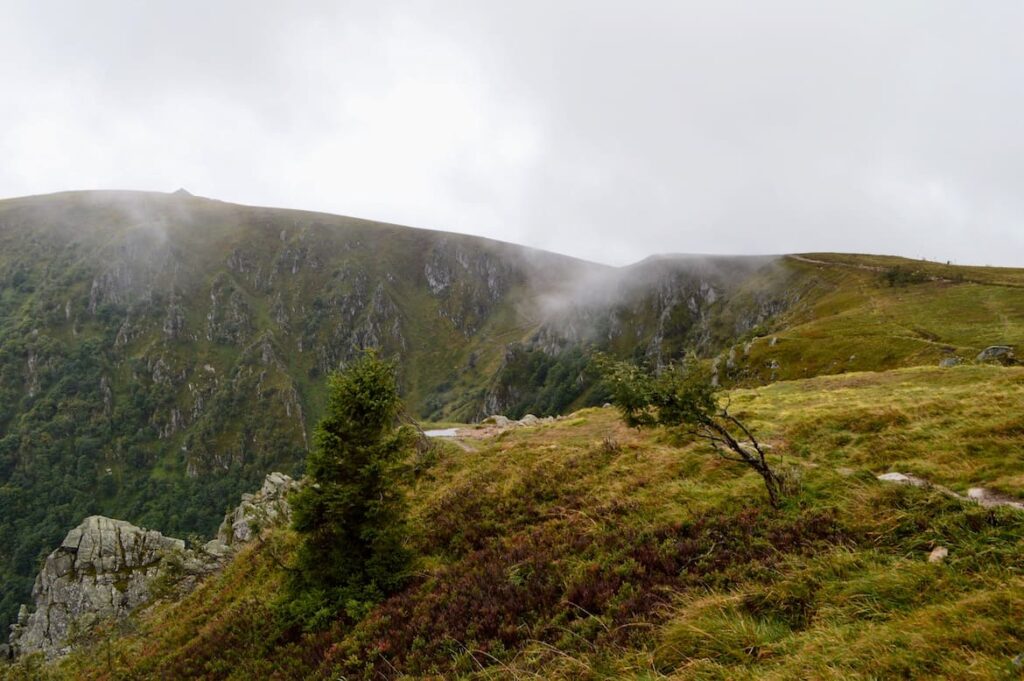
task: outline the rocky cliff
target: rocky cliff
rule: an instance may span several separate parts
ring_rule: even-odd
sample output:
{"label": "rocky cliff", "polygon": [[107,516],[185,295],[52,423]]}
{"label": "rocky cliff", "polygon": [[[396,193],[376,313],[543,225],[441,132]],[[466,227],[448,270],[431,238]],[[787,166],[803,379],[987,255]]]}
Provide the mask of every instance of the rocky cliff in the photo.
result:
{"label": "rocky cliff", "polygon": [[220,551],[219,545],[230,547],[251,541],[262,529],[289,523],[291,519],[291,511],[287,495],[301,484],[289,476],[278,472],[267,475],[260,490],[251,494],[243,494],[241,503],[234,509],[228,512],[218,531],[216,539],[207,545],[208,551]]}
{"label": "rocky cliff", "polygon": [[241,504],[227,514],[217,537],[200,548],[188,548],[183,540],[165,536],[159,532],[138,527],[130,523],[101,516],[90,516],[69,532],[59,547],[49,555],[36,579],[32,594],[33,606],[22,605],[16,623],[12,625],[7,654],[13,656],[37,653],[53,658],[66,653],[79,642],[86,641],[97,625],[123,620],[135,610],[163,594],[182,594],[191,590],[200,579],[218,568],[237,546],[252,540],[261,529],[286,522],[291,518],[287,495],[298,483],[282,473],[270,473],[257,493],[244,495]]}
{"label": "rocky cliff", "polygon": [[[325,376],[370,346],[398,362],[403,399],[412,415],[435,421],[468,421],[490,413],[550,415],[595,401],[582,370],[590,348],[664,364],[692,346],[709,356],[775,310],[787,309],[789,282],[759,277],[774,258],[661,258],[618,269],[490,240],[307,212],[240,206],[188,195],[129,192],[75,192],[0,201],[0,528],[0,629],[9,624],[31,591],[39,553],[60,541],[70,525],[93,513],[123,519],[178,536],[213,533],[221,519],[224,501],[253,488],[272,469],[298,474],[309,447],[309,432],[325,401]],[[764,304],[741,294],[747,280],[755,281]]]}
{"label": "rocky cliff", "polygon": [[192,572],[201,569],[200,564],[186,551],[185,542],[121,521],[99,516],[91,516],[69,532],[60,546],[47,557],[33,588],[33,609],[22,606],[17,622],[12,628],[10,644],[14,654],[41,652],[50,657],[66,652],[75,639],[100,622],[121,619],[133,610],[150,600],[152,583],[161,575],[170,572],[171,561],[179,559]]}

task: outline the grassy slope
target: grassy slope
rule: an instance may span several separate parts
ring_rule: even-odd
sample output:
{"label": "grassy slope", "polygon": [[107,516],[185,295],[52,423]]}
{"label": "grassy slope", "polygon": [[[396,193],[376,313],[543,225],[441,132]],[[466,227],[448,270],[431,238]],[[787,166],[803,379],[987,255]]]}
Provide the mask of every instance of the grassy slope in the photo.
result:
{"label": "grassy slope", "polygon": [[[813,254],[806,257],[838,264],[822,265],[788,258],[784,266],[804,294],[769,334],[754,339],[745,353],[743,344],[736,346],[737,364],[746,383],[858,371],[936,364],[943,358],[956,357],[970,362],[985,347],[996,344],[1024,346],[1024,296],[1016,285],[1024,285],[1024,270],[998,268],[958,268],[877,256]],[[896,286],[887,286],[879,269],[896,266],[923,271],[932,276],[943,276],[953,269],[958,281],[935,280]]]}
{"label": "grassy slope", "polygon": [[[489,338],[520,334],[510,308],[527,293],[521,283],[533,261],[571,269],[578,261],[492,241],[321,214],[240,206],[206,199],[146,193],[76,192],[0,201],[0,545],[0,628],[4,629],[28,596],[42,556],[87,515],[99,512],[178,535],[215,529],[225,505],[272,470],[300,471],[306,443],[304,431],[320,414],[324,371],[368,343],[401,354],[406,403],[418,414],[443,382],[459,383],[461,399],[439,404],[474,414],[490,372],[501,360],[504,348]],[[431,294],[424,273],[427,263],[450,271],[458,292]],[[467,310],[483,317],[483,330],[472,335],[451,320]],[[487,289],[487,264],[499,272],[492,277],[514,290],[496,300]],[[237,334],[210,333],[232,327],[230,312],[238,305],[246,314]],[[184,323],[176,334],[168,334],[166,323],[176,307]],[[472,352],[481,369],[467,368]]]}
{"label": "grassy slope", "polygon": [[[891,470],[910,471],[958,489],[981,484],[1019,495],[1024,487],[1024,368],[918,368],[809,379],[732,392],[733,410],[753,423],[800,487],[781,511],[764,510],[757,477],[708,456],[699,445],[664,434],[625,430],[612,410],[588,409],[552,426],[517,431],[475,443],[475,452],[451,447],[411,491],[416,544],[424,554],[420,578],[353,629],[342,624],[319,636],[280,635],[267,609],[282,577],[276,559],[288,556],[293,537],[277,530],[181,603],[159,605],[133,623],[136,630],[67,660],[55,675],[76,678],[147,677],[161,673],[212,678],[334,676],[461,675],[484,678],[1012,678],[1011,658],[1024,650],[1024,514],[1005,509],[986,510],[925,490],[878,483],[874,475]],[[951,551],[946,561],[930,565],[926,555],[940,544]]]}
{"label": "grassy slope", "polygon": [[[37,418],[42,427],[26,430],[18,457],[6,446],[1,464],[32,459],[55,480],[71,481],[85,502],[68,505],[61,495],[39,502],[47,517],[27,516],[22,496],[37,497],[39,489],[5,485],[0,498],[8,519],[48,532],[20,554],[50,547],[88,508],[179,533],[198,523],[170,517],[164,508],[139,507],[146,479],[169,484],[183,481],[181,446],[187,434],[216,455],[235,450],[260,462],[271,459],[256,446],[277,432],[298,441],[295,418],[285,419],[278,397],[297,387],[309,422],[316,418],[321,397],[321,379],[310,375],[314,353],[291,350],[312,309],[312,298],[351,292],[340,272],[365,273],[371,282],[402,274],[384,286],[403,314],[409,361],[403,367],[409,401],[421,413],[428,398],[445,407],[439,416],[472,413],[488,377],[498,369],[507,343],[529,337],[537,320],[523,324],[513,303],[528,296],[517,287],[469,339],[441,317],[441,304],[421,286],[422,256],[438,238],[470,248],[477,240],[310,213],[240,207],[203,200],[148,196],[144,216],[187,204],[186,219],[163,222],[183,269],[157,266],[153,289],[166,295],[173,284],[186,301],[187,329],[196,342],[161,340],[162,307],[142,322],[141,333],[119,349],[112,346],[123,312],[104,320],[86,313],[96,264],[116,264],[163,253],[143,236],[129,237],[137,218],[80,194],[2,202],[5,211],[27,202],[45,203],[50,218],[21,241],[17,229],[0,234],[0,261],[11,284],[24,276],[30,287],[0,286],[0,317],[11,322],[4,399],[19,419],[36,403],[52,406],[64,419]],[[735,385],[752,386],[780,379],[934,364],[946,356],[970,358],[989,343],[1024,344],[1024,270],[960,268],[882,256],[808,254],[756,272],[733,299],[721,302],[712,319],[714,339],[728,343],[750,320],[750,313],[767,292],[799,296],[783,316],[745,334],[751,346],[735,345]],[[961,489],[980,481],[1013,494],[1021,490],[1021,474],[1012,463],[1021,428],[1003,387],[965,371],[924,373],[907,407],[930,404],[934,414],[894,415],[887,410],[890,384],[879,378],[864,404],[828,383],[800,382],[775,384],[764,395],[811,386],[802,402],[796,394],[777,401],[762,419],[769,430],[820,412],[825,424],[855,424],[823,430],[815,420],[788,435],[788,448],[854,467],[881,465],[888,457],[905,462],[905,468]],[[173,405],[187,413],[192,403],[191,382],[211,381],[202,367],[209,362],[221,376],[250,371],[240,347],[204,340],[206,305],[215,276],[225,275],[244,296],[259,329],[272,328],[287,371],[270,371],[264,384],[268,396],[258,410],[228,409],[254,386],[217,390],[207,397],[209,422],[159,441],[135,412],[119,412],[133,401],[126,391],[147,376],[150,362],[161,359],[188,373],[157,410],[163,418]],[[267,275],[278,260],[304,244],[325,259],[323,268],[278,269],[273,290],[293,307],[290,330],[273,328],[269,293],[254,283],[252,272],[226,271],[225,261],[234,248],[243,248]],[[599,469],[581,479],[594,488],[556,477],[539,495],[591,504],[602,490],[615,490],[617,470]],[[183,512],[205,514],[201,526],[210,526],[230,497],[212,488],[188,498],[169,486],[150,496]],[[658,312],[650,300],[629,309],[621,324],[628,331],[612,349],[626,357],[645,347]],[[69,374],[46,360],[68,354],[85,339],[103,341],[80,387],[48,391],[64,383]],[[126,425],[122,441],[99,435],[106,422],[98,389],[102,373],[111,376],[114,393],[113,423]],[[43,372],[41,397],[24,400],[26,348],[33,348]],[[462,560],[466,547],[451,537],[422,539],[426,552],[444,560]],[[884,284],[883,271],[894,266],[923,273],[925,281],[892,287]],[[586,445],[573,445],[566,430],[552,444],[556,464],[567,451],[589,462]],[[84,447],[98,442],[97,458],[67,454],[57,465],[50,462],[58,444]],[[110,466],[119,485],[99,494],[87,482]],[[512,542],[524,526],[500,520],[482,524]],[[857,420],[871,420],[873,448],[851,447],[862,435]],[[476,523],[481,509],[451,511],[452,525]],[[500,499],[534,492],[512,489],[487,492],[488,503],[502,508]],[[650,503],[665,523],[679,517],[677,505]],[[246,419],[275,427],[250,443]],[[335,323],[327,318],[313,343],[322,347]],[[507,461],[499,457],[500,465],[478,475],[504,479]],[[61,230],[68,231],[77,247],[55,248]],[[26,593],[34,563],[29,555],[21,569]],[[676,354],[687,339],[668,335],[665,346]],[[93,423],[97,432],[80,432],[61,423]],[[633,498],[640,489],[624,489],[601,499]],[[440,478],[423,489],[450,490],[450,482]],[[250,460],[247,477],[255,481],[264,473]],[[644,439],[645,457],[662,445]],[[478,353],[476,370],[467,369],[471,352]],[[973,431],[955,439],[958,423]],[[474,480],[474,468],[460,468],[460,474]],[[164,389],[147,383],[154,400]],[[37,487],[50,491],[52,480],[45,479]],[[964,376],[960,389],[947,382]],[[69,301],[73,322],[64,316]],[[722,513],[736,513],[728,503]]]}

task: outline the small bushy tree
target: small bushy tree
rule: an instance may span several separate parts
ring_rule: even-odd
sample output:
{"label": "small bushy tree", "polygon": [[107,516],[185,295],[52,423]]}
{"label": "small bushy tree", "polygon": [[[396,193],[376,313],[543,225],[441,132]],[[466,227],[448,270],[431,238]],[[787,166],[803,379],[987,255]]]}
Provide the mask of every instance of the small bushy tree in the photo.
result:
{"label": "small bushy tree", "polygon": [[405,504],[400,485],[403,463],[412,443],[412,432],[397,424],[402,405],[397,390],[394,365],[369,352],[342,371],[329,376],[327,408],[315,431],[314,446],[307,459],[307,482],[293,498],[293,526],[301,537],[292,584],[293,611],[304,619],[307,627],[318,628],[343,610],[351,617],[359,618],[368,606],[401,587],[408,574],[412,554],[405,545],[406,531]]}
{"label": "small bushy tree", "polygon": [[629,426],[640,428],[658,427],[683,428],[685,432],[708,442],[719,456],[726,460],[741,463],[755,470],[763,478],[771,506],[777,507],[781,496],[781,480],[768,463],[762,446],[747,426],[728,411],[729,404],[721,404],[719,389],[713,382],[709,370],[693,355],[689,355],[681,365],[670,366],[655,374],[629,362],[615,361],[605,356],[598,356],[595,361],[615,404]]}

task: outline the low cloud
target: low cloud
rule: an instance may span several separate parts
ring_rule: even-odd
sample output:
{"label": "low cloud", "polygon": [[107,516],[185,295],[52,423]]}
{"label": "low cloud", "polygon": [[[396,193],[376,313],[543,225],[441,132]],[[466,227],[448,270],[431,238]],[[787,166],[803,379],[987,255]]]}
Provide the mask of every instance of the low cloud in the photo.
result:
{"label": "low cloud", "polygon": [[502,4],[459,1],[276,4],[180,2],[161,6],[104,0],[89,4],[46,0],[7,7],[0,31],[5,104],[0,111],[0,196],[85,188],[177,189],[238,202],[312,209],[495,237],[620,266],[658,252],[769,253],[821,250],[883,252],[967,263],[1023,265],[1024,145],[1019,123],[1024,117],[1024,7],[1017,3],[853,3],[842,7],[817,3],[527,2]]}

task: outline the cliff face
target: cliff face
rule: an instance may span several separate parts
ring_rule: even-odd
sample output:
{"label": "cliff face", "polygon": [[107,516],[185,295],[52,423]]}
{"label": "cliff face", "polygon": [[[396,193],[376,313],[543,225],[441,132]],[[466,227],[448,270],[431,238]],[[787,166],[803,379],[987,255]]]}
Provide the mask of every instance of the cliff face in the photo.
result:
{"label": "cliff face", "polygon": [[472,415],[479,398],[471,393],[484,384],[501,351],[488,334],[516,327],[512,307],[521,298],[532,267],[517,247],[484,240],[319,214],[238,206],[184,195],[85,192],[0,201],[0,487],[0,534],[9,549],[0,553],[0,628],[6,628],[31,590],[38,551],[60,541],[70,524],[92,513],[121,518],[179,536],[211,533],[220,521],[223,500],[253,488],[270,470],[298,473],[309,444],[309,429],[321,409],[325,376],[370,346],[400,361],[402,386],[411,412]]}
{"label": "cliff face", "polygon": [[220,551],[219,546],[233,547],[251,541],[263,529],[273,526],[287,525],[291,520],[291,508],[288,502],[288,494],[299,486],[300,482],[277,471],[267,475],[262,486],[257,492],[243,495],[241,502],[236,508],[228,512],[218,531],[216,539],[207,545],[208,550]]}
{"label": "cliff face", "polygon": [[689,351],[709,358],[729,348],[736,340],[773,324],[801,300],[787,277],[787,270],[774,257],[674,257],[652,258],[627,268],[597,273],[543,299],[541,322],[528,338],[508,345],[498,372],[492,377],[477,415],[503,413],[518,417],[530,411],[545,414],[559,413],[588,390],[593,380],[585,374],[587,351],[598,350],[660,367],[680,359]]}
{"label": "cliff face", "polygon": [[[36,580],[32,595],[34,606],[32,610],[22,606],[17,622],[12,628],[10,643],[16,655],[41,652],[50,657],[66,652],[74,638],[100,622],[121,619],[136,608],[150,600],[152,583],[161,575],[168,572],[171,558],[186,558],[185,542],[125,522],[100,516],[91,516],[69,532],[60,546],[49,555]],[[190,555],[193,573],[201,567]]]}
{"label": "cliff face", "polygon": [[212,533],[220,520],[222,500],[252,489],[271,469],[298,474],[310,443],[309,432],[323,405],[325,376],[370,346],[398,362],[403,396],[411,414],[433,420],[467,421],[493,412],[552,414],[579,402],[590,386],[581,372],[585,352],[592,347],[664,363],[692,344],[713,352],[737,324],[719,325],[740,279],[751,276],[767,260],[653,261],[620,270],[489,240],[312,213],[241,206],[184,195],[113,192],[82,192],[0,201],[0,488],[0,536],[10,550],[0,553],[0,627],[8,624],[31,589],[38,551],[59,541],[70,524],[92,513],[121,518],[180,536]]}
{"label": "cliff face", "polygon": [[287,475],[271,472],[258,492],[244,495],[240,505],[227,513],[217,536],[201,548],[189,549],[184,541],[122,521],[100,516],[90,516],[69,532],[59,547],[48,556],[36,579],[32,595],[32,606],[22,605],[16,622],[11,628],[8,653],[13,656],[41,653],[50,658],[65,654],[78,643],[88,641],[90,633],[97,625],[122,620],[160,595],[183,594],[191,590],[200,579],[220,567],[237,547],[254,539],[262,529],[287,523],[291,517],[286,495],[299,484]]}

